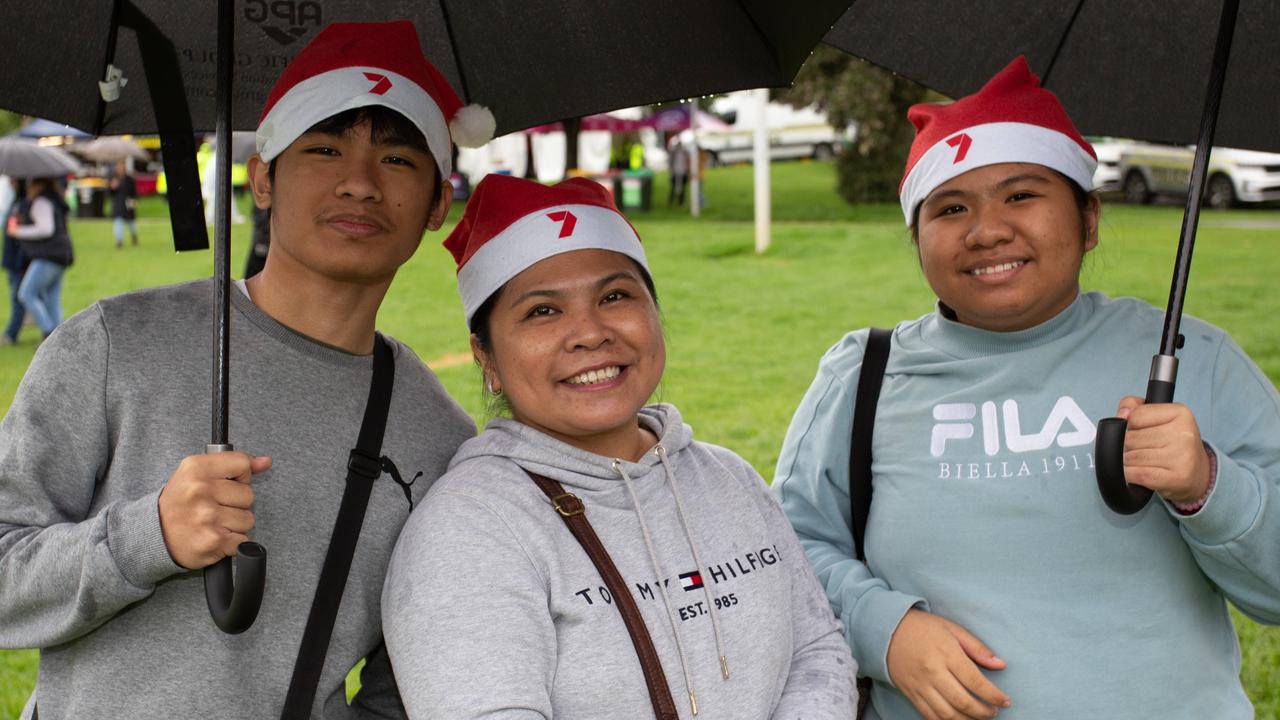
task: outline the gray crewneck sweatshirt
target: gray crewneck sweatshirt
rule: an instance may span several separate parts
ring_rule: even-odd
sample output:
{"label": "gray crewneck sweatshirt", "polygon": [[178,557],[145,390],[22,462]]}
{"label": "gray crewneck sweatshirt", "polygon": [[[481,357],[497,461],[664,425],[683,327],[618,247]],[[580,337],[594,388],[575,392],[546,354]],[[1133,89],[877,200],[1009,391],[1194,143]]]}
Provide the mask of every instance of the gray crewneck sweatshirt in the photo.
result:
{"label": "gray crewneck sweatshirt", "polygon": [[[356,440],[369,389],[372,357],[352,355],[306,338],[273,321],[240,292],[233,292],[230,436],[237,449],[274,458],[273,468],[255,477],[254,538],[268,550],[267,590],[255,625],[242,635],[223,635],[209,619],[200,572],[186,572],[169,559],[156,508],[159,493],[183,456],[202,451],[209,437],[212,284],[203,281],[105,299],[68,320],[40,347],[0,428],[0,648],[41,647],[37,692],[40,718],[271,718],[279,715],[345,484],[347,455]],[[384,570],[410,505],[401,488],[385,474],[375,483],[313,707],[313,718],[402,717],[381,644],[380,599]],[[419,501],[462,441],[474,434],[474,425],[409,348],[392,340],[397,369],[383,449],[407,482],[422,473],[411,488]],[[345,702],[343,677],[359,659],[371,653],[364,688],[351,708]]]}
{"label": "gray crewneck sweatshirt", "polygon": [[[548,500],[521,468],[556,479],[583,501],[588,518],[629,587],[654,642],[681,718],[692,718],[690,691],[697,697],[698,719],[851,718],[856,697],[853,662],[819,585],[795,535],[758,474],[742,459],[723,448],[697,442],[672,405],[643,408],[639,418],[661,441],[638,462],[621,462],[584,452],[513,421],[499,419],[461,447],[450,468],[406,524],[389,567],[383,598],[384,631],[403,699],[412,719],[639,718],[651,716],[651,705],[634,647],[603,580]],[[723,677],[720,655],[726,657],[729,678]]]}

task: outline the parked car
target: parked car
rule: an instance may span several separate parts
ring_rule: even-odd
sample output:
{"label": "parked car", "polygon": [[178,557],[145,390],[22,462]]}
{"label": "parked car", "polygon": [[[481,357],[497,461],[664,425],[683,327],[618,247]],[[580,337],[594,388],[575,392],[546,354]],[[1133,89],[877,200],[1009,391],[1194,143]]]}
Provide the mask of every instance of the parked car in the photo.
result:
{"label": "parked car", "polygon": [[1111,193],[1120,191],[1122,186],[1122,176],[1119,168],[1119,164],[1122,153],[1134,146],[1134,142],[1104,137],[1092,137],[1087,138],[1094,149],[1098,162],[1093,178],[1093,189],[1102,193]]}
{"label": "parked car", "polygon": [[[1280,200],[1280,154],[1221,147],[1215,147],[1210,156],[1204,202],[1209,208],[1224,209],[1240,204]],[[1133,203],[1147,203],[1157,196],[1186,197],[1195,147],[1135,144],[1121,153],[1118,169],[1121,176],[1121,187],[1125,201]]]}

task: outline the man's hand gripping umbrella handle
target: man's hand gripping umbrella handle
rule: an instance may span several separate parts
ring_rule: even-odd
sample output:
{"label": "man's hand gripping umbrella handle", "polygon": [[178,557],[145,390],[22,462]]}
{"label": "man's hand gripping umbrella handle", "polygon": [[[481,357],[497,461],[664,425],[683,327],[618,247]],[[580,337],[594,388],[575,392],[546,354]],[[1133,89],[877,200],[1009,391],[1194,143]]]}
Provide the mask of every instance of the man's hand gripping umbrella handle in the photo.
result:
{"label": "man's hand gripping umbrella handle", "polygon": [[[1145,507],[1153,493],[1150,489],[1127,483],[1124,476],[1123,458],[1127,421],[1117,417],[1102,419],[1098,425],[1095,443],[1096,473],[1099,490],[1107,506],[1116,513],[1126,515],[1133,514]],[[1176,383],[1177,357],[1159,354],[1154,356],[1145,400],[1147,404],[1172,402]]]}
{"label": "man's hand gripping umbrella handle", "polygon": [[[266,549],[261,545],[252,541],[241,543],[237,549],[238,562],[233,572],[233,558],[227,557],[204,569],[205,594],[211,616],[218,628],[229,634],[239,634],[252,626],[259,612],[265,587],[266,563]],[[208,453],[225,452],[233,449],[230,444],[210,444],[205,448]]]}

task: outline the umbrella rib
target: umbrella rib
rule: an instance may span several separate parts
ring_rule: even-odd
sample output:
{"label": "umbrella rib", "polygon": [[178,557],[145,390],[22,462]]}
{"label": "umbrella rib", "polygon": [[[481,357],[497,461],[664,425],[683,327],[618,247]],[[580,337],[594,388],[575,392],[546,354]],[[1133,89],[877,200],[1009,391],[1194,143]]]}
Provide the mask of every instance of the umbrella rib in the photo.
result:
{"label": "umbrella rib", "polygon": [[782,75],[782,69],[779,56],[779,49],[770,42],[768,34],[764,32],[762,27],[745,3],[739,3],[745,15],[761,41],[762,45],[770,50],[769,56],[774,65],[775,77]]}
{"label": "umbrella rib", "polygon": [[1058,42],[1047,66],[1041,77],[1041,87],[1047,87],[1049,83],[1049,79],[1067,38],[1070,34],[1084,4],[1084,0],[1077,0],[1075,7],[1069,20],[1066,26],[1059,35]]}
{"label": "umbrella rib", "polygon": [[450,52],[452,53],[457,70],[459,83],[461,87],[456,89],[463,98],[469,103],[474,102],[469,92],[461,59],[458,50],[458,43],[454,33],[446,0],[440,0],[439,5],[450,44]]}

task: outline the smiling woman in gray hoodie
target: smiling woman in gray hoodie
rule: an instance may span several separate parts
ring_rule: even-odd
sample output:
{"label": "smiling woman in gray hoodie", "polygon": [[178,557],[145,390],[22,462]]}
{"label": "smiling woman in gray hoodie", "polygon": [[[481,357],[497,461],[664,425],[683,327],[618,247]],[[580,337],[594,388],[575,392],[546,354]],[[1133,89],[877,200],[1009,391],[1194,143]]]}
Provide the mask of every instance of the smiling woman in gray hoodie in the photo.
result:
{"label": "smiling woman in gray hoodie", "polygon": [[403,700],[412,718],[553,718],[557,720],[652,717],[651,695],[616,599],[531,472],[555,480],[578,499],[639,611],[681,719],[850,718],[855,704],[854,664],[821,589],[788,522],[755,470],[729,450],[696,441],[673,405],[644,405],[662,377],[665,348],[651,281],[638,237],[597,183],[575,179],[550,187],[494,174],[481,182],[447,245],[459,263],[459,287],[488,391],[504,398],[512,419],[493,419],[480,436],[466,443],[405,527],[393,556],[383,596],[384,631]]}

